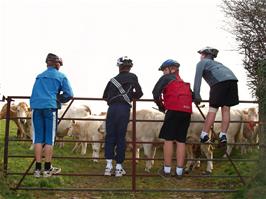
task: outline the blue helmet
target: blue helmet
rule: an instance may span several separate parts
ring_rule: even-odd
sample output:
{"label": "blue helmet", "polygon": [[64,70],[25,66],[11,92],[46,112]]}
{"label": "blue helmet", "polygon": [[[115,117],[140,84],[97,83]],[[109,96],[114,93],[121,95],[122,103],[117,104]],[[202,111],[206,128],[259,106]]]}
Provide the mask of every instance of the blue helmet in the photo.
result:
{"label": "blue helmet", "polygon": [[176,61],[171,59],[167,59],[167,60],[163,62],[161,66],[160,65],[159,70],[163,70],[167,67],[174,66],[178,68],[179,68],[180,64]]}

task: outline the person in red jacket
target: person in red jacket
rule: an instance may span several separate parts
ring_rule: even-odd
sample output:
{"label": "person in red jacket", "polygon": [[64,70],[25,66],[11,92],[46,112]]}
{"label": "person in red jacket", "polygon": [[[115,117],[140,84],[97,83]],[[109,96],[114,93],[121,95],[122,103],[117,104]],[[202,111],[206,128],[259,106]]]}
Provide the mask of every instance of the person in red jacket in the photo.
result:
{"label": "person in red jacket", "polygon": [[171,167],[173,151],[173,145],[176,141],[176,156],[177,164],[175,174],[175,176],[179,177],[183,175],[183,170],[185,158],[185,144],[186,140],[187,132],[190,122],[192,110],[192,94],[189,83],[185,83],[179,76],[179,68],[180,64],[174,60],[168,59],[160,66],[159,70],[164,72],[160,78],[152,91],[154,100],[158,107],[160,111],[165,112],[165,116],[163,125],[160,132],[159,137],[165,140],[164,143],[164,167],[160,170],[160,174],[167,176],[171,176]]}

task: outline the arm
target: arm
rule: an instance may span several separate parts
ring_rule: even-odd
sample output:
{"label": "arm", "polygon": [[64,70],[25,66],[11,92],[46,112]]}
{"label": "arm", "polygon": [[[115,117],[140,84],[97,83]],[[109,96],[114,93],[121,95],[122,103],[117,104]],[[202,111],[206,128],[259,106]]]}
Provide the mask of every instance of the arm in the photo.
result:
{"label": "arm", "polygon": [[138,81],[138,79],[136,76],[134,87],[133,98],[138,99],[140,99],[143,95],[142,89]]}
{"label": "arm", "polygon": [[167,80],[166,76],[162,76],[157,82],[154,87],[153,91],[152,92],[154,101],[158,107],[159,109],[159,111],[164,112],[165,110],[162,97],[162,93],[164,88],[169,82],[169,80]]}
{"label": "arm", "polygon": [[196,71],[194,81],[194,86],[193,90],[194,98],[195,101],[201,101],[200,91],[202,78],[203,73],[204,69],[204,64],[201,60],[197,65],[196,67]]}
{"label": "arm", "polygon": [[61,91],[63,93],[59,93],[57,96],[57,100],[61,103],[65,103],[69,101],[69,100],[73,98],[73,93],[72,89],[70,85],[70,83],[67,78],[64,78],[62,82],[62,86]]}
{"label": "arm", "polygon": [[102,98],[106,101],[107,101],[108,95],[108,90],[110,82],[109,81],[105,88],[103,93],[103,97]]}

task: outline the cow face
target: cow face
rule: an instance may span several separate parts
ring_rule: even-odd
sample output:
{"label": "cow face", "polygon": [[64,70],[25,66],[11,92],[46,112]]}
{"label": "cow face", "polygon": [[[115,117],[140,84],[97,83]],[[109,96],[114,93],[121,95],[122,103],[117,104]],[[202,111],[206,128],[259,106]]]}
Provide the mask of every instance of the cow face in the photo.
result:
{"label": "cow face", "polygon": [[[24,102],[20,102],[16,107],[17,118],[18,117],[19,117],[18,121],[19,119],[19,123],[20,121],[22,124],[26,124],[26,118],[28,114],[29,110],[29,109],[28,105]],[[20,118],[21,116],[23,118]]]}

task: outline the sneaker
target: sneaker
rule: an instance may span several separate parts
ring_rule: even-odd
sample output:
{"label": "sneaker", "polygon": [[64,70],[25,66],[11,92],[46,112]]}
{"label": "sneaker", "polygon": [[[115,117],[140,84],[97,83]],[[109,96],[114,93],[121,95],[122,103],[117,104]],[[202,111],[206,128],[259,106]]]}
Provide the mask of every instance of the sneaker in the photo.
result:
{"label": "sneaker", "polygon": [[41,170],[35,170],[34,173],[34,177],[39,178],[41,177]]}
{"label": "sneaker", "polygon": [[105,170],[104,175],[107,176],[111,176],[112,174],[112,168],[106,167]]}
{"label": "sneaker", "polygon": [[162,177],[171,177],[171,173],[165,173],[164,171],[164,167],[163,167],[158,171],[158,175],[160,175]]}
{"label": "sneaker", "polygon": [[200,138],[200,142],[203,143],[207,143],[209,141],[209,137],[210,136],[206,135],[202,138]]}
{"label": "sneaker", "polygon": [[45,170],[43,173],[43,177],[50,177],[55,174],[59,174],[61,172],[61,168],[52,167],[48,170]]}
{"label": "sneaker", "polygon": [[219,139],[220,139],[220,143],[222,144],[226,144],[227,143],[227,139],[226,135],[222,135]]}
{"label": "sneaker", "polygon": [[120,177],[126,174],[126,172],[123,168],[121,169],[116,169],[115,171],[115,175],[116,177]]}

